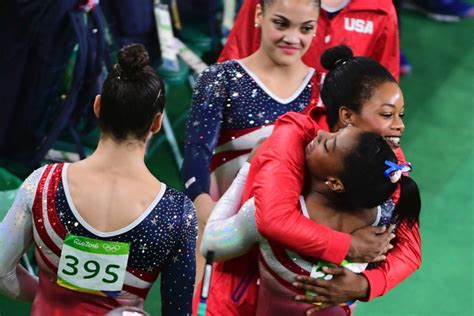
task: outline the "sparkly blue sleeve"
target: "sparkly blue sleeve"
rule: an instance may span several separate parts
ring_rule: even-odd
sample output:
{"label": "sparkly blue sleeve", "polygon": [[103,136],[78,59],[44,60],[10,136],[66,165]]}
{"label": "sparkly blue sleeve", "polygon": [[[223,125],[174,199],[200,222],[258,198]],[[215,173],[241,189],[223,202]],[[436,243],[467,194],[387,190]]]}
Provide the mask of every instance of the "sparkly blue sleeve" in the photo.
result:
{"label": "sparkly blue sleeve", "polygon": [[30,275],[25,269],[18,264],[21,257],[25,251],[31,244],[33,240],[33,223],[32,206],[35,195],[37,185],[41,177],[44,167],[33,172],[24,182],[18,191],[14,202],[3,221],[0,222],[0,293],[12,298],[32,301],[35,295],[38,284],[38,279],[34,276]]}
{"label": "sparkly blue sleeve", "polygon": [[197,221],[195,208],[192,203],[188,198],[184,197],[183,208],[183,213],[180,226],[178,230],[179,233],[178,242],[170,256],[166,265],[163,269],[161,277],[161,289],[162,315],[192,315],[192,298],[194,290],[195,274],[195,246],[197,235]]}
{"label": "sparkly blue sleeve", "polygon": [[202,73],[198,79],[193,92],[191,108],[188,117],[186,128],[185,141],[184,160],[182,170],[182,177],[185,188],[185,192],[192,201],[201,193],[209,193],[210,183],[209,167],[213,153],[218,141],[220,133],[225,103],[228,95],[226,88],[226,75],[224,66],[221,64],[216,64],[209,67]]}

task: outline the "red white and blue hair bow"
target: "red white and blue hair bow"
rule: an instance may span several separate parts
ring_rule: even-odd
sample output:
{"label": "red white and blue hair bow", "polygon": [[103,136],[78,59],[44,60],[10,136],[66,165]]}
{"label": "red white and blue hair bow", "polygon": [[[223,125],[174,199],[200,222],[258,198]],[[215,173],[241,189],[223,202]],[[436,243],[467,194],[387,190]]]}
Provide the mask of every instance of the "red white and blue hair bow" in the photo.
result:
{"label": "red white and blue hair bow", "polygon": [[392,183],[397,183],[400,179],[403,173],[406,173],[412,170],[411,165],[408,163],[401,164],[399,165],[390,161],[386,160],[385,163],[389,168],[385,170],[384,175],[389,178]]}

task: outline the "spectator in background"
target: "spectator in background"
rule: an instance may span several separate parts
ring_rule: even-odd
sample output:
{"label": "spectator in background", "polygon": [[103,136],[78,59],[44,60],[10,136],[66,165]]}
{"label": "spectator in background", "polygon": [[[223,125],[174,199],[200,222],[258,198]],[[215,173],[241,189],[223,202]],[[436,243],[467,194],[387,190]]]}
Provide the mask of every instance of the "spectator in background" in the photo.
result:
{"label": "spectator in background", "polygon": [[429,17],[434,20],[442,22],[458,22],[466,18],[470,18],[474,17],[474,5],[462,0],[412,0],[410,1],[406,1],[406,7],[415,9],[420,11],[424,13]]}

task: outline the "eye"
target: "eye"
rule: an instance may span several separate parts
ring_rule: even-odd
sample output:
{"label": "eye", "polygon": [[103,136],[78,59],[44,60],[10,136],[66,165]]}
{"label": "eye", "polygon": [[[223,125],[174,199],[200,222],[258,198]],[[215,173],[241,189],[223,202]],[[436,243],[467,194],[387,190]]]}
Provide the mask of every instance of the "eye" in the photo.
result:
{"label": "eye", "polygon": [[303,26],[301,29],[304,34],[308,33],[314,30],[314,27],[312,26]]}
{"label": "eye", "polygon": [[323,143],[325,151],[328,152],[328,149],[327,144],[328,140],[326,139],[325,138],[324,145]]}
{"label": "eye", "polygon": [[382,116],[386,118],[388,118],[392,117],[393,114],[389,112],[383,112],[385,113],[381,113],[381,117]]}
{"label": "eye", "polygon": [[284,28],[288,26],[288,22],[287,22],[283,20],[273,20],[273,22],[277,27],[278,28]]}
{"label": "eye", "polygon": [[405,113],[403,112],[398,115],[402,118],[405,116]]}

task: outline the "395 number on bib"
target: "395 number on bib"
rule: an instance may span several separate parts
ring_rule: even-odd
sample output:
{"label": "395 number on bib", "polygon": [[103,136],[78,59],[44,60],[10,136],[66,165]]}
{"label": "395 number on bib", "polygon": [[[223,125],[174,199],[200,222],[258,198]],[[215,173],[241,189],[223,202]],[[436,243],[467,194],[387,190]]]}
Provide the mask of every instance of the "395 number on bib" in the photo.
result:
{"label": "395 number on bib", "polygon": [[62,286],[73,290],[95,294],[104,295],[104,292],[114,292],[121,291],[123,286],[129,253],[129,243],[110,242],[69,234],[64,241],[58,269],[58,276],[57,283]]}

